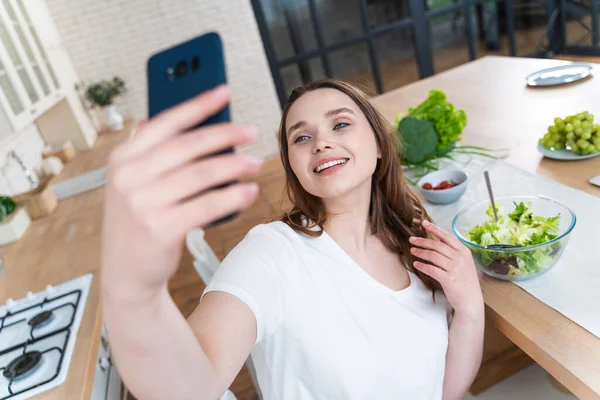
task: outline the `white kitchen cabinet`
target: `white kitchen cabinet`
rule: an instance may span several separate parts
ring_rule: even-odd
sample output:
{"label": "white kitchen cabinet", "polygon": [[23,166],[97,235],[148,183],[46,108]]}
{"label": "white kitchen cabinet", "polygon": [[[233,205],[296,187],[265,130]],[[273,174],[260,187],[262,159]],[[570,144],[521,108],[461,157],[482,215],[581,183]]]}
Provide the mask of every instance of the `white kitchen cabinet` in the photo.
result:
{"label": "white kitchen cabinet", "polygon": [[[18,0],[23,2],[27,5],[30,18],[43,44],[45,51],[44,58],[51,61],[51,66],[56,79],[61,85],[59,91],[65,96],[57,104],[35,121],[40,133],[48,143],[60,143],[65,140],[70,140],[78,151],[88,149],[92,147],[97,137],[97,130],[90,120],[86,110],[81,102],[79,94],[75,89],[75,84],[81,81],[63,42],[45,0]],[[77,125],[77,129],[63,129],[60,141],[53,132],[57,129],[53,129],[48,125],[60,125],[65,126],[65,117],[73,122],[67,125]],[[58,109],[65,109],[64,104],[68,102],[69,117]]]}
{"label": "white kitchen cabinet", "polygon": [[34,120],[64,97],[52,60],[49,59],[47,50],[40,39],[43,34],[33,22],[30,15],[34,6],[33,2],[22,0],[0,0],[0,107],[12,126],[12,131],[17,131]]}

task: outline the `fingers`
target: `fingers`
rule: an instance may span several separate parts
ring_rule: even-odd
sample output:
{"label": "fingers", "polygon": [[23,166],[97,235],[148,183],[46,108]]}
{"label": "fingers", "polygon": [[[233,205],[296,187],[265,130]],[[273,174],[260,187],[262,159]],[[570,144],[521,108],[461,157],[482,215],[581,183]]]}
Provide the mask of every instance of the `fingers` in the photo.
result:
{"label": "fingers", "polygon": [[434,224],[430,222],[425,220],[422,224],[425,230],[426,230],[446,244],[452,248],[456,250],[461,251],[463,246],[453,235],[445,231]]}
{"label": "fingers", "polygon": [[433,250],[445,256],[445,257],[452,258],[455,250],[450,247],[446,244],[438,240],[428,239],[430,238],[414,237],[414,236],[409,238],[409,242],[414,245],[424,249]]}
{"label": "fingers", "polygon": [[226,106],[230,97],[229,89],[223,85],[212,90],[208,91],[181,104],[164,111],[155,117],[142,127],[138,135],[134,136],[130,142],[119,151],[118,156],[124,158],[130,158],[135,157],[148,151],[148,150],[169,137],[186,130],[202,122],[222,109]]}
{"label": "fingers", "polygon": [[256,138],[257,134],[255,130],[227,123],[201,128],[187,133],[183,133],[157,146],[142,156],[138,157],[129,163],[129,173],[128,180],[129,184],[135,187],[144,185],[149,181],[168,174],[189,162],[220,152],[226,149],[252,143]]}
{"label": "fingers", "polygon": [[149,120],[146,119],[142,119],[138,121],[137,126],[137,131],[142,130],[148,125],[149,121]]}
{"label": "fingers", "polygon": [[164,206],[183,201],[189,197],[200,193],[208,189],[220,186],[223,184],[253,175],[260,170],[261,161],[239,154],[230,154],[210,158],[191,164],[141,188],[136,193],[137,199],[136,203],[142,203],[146,206]]}
{"label": "fingers", "polygon": [[448,274],[447,272],[441,269],[430,264],[423,263],[416,260],[413,264],[416,269],[429,276],[436,280],[442,284],[446,281]]}
{"label": "fingers", "polygon": [[165,229],[177,229],[176,236],[183,226],[186,231],[198,226],[204,226],[209,224],[232,213],[246,208],[254,202],[258,194],[258,185],[255,183],[246,183],[233,185],[220,189],[216,189],[196,198],[190,200],[175,208],[170,209],[166,219]]}
{"label": "fingers", "polygon": [[428,250],[412,247],[411,252],[412,254],[419,258],[430,262],[436,266],[446,271],[452,269],[453,264],[452,260],[445,256],[435,251]]}

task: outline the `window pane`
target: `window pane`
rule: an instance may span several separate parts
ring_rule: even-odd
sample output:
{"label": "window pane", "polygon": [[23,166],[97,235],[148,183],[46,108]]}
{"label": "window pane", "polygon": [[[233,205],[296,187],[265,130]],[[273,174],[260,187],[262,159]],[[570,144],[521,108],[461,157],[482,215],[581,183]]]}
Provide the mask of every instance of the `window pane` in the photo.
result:
{"label": "window pane", "polygon": [[46,68],[47,68],[49,72],[55,88],[60,88],[60,83],[59,83],[57,78],[52,67],[49,62],[49,61],[46,60]]}
{"label": "window pane", "polygon": [[378,57],[380,64],[383,92],[400,87],[420,79],[417,63],[413,48],[411,30],[409,27],[401,30],[391,32],[374,39],[375,51]]}
{"label": "window pane", "polygon": [[[451,11],[430,20],[430,27],[431,41],[433,53],[434,72],[438,73],[468,62],[470,61],[468,48],[467,25],[468,22],[464,15],[461,11]],[[476,21],[471,21],[474,30],[476,26]],[[477,47],[477,38],[474,37],[475,42]]]}
{"label": "window pane", "polygon": [[458,3],[463,3],[463,0],[424,0],[424,3],[426,11],[430,11],[442,9],[446,8]]}
{"label": "window pane", "polygon": [[20,10],[27,23],[27,24],[32,25],[31,21],[29,17],[28,13],[27,13],[23,3],[23,0],[18,0],[17,3]]}
{"label": "window pane", "polygon": [[25,51],[25,52],[30,63],[34,63],[36,61],[35,60],[31,47],[26,39],[22,29],[20,25],[14,25],[14,28],[16,32],[20,42]]}
{"label": "window pane", "polygon": [[[541,45],[546,46],[545,32],[545,28],[548,21],[546,7],[535,2],[521,3],[513,5],[515,17],[514,19],[516,56],[527,56],[534,52],[541,38],[544,40]],[[503,2],[499,2],[500,29],[502,33],[507,32],[507,22],[505,14],[505,6]]]}
{"label": "window pane", "polygon": [[[583,27],[579,22],[579,21],[583,23],[588,27],[592,28],[592,23],[591,10],[589,15],[582,17],[573,16],[568,13],[567,12],[566,32],[566,44],[569,46],[592,46],[592,34]],[[596,18],[600,18],[600,15]],[[600,9],[600,2],[599,7]]]}
{"label": "window pane", "polygon": [[369,24],[371,29],[385,26],[394,22],[400,21],[405,19],[410,18],[410,9],[408,1],[367,1],[367,9]]}
{"label": "window pane", "polygon": [[18,54],[15,46],[9,35],[8,31],[4,23],[0,20],[0,39],[4,45],[10,57],[13,64],[17,69],[23,66],[22,60],[20,58]]}
{"label": "window pane", "polygon": [[325,77],[324,71],[320,57],[315,57],[297,64],[290,65],[281,69],[282,80],[283,80],[286,96],[290,94],[293,89],[306,83]]}
{"label": "window pane", "polygon": [[50,90],[46,81],[43,75],[39,66],[35,65],[33,68],[37,78],[41,85],[44,93],[46,96],[50,94]]}
{"label": "window pane", "polygon": [[285,95],[286,99],[290,94],[293,89],[303,84],[303,81],[299,70],[298,65],[294,64],[280,69],[281,74],[283,83],[285,90]]}
{"label": "window pane", "polygon": [[[38,82],[42,88],[45,95],[48,95],[50,92],[46,81],[40,69],[37,65],[37,61],[34,56],[32,49],[27,39],[24,34],[22,27],[18,23],[14,23],[14,28],[16,32],[22,47],[25,51],[29,64],[34,67],[34,71]],[[9,2],[5,0],[5,5],[10,6]]]}
{"label": "window pane", "polygon": [[476,21],[476,31],[480,41],[485,45],[477,55],[479,57],[492,54],[509,56],[508,39],[507,35],[501,36],[500,25],[500,16],[497,4],[495,0],[484,0],[481,5],[473,6],[473,14]]}
{"label": "window pane", "polygon": [[283,60],[305,52],[313,50],[317,48],[317,43],[314,33],[314,29],[310,15],[308,5],[308,0],[261,0],[260,2],[268,28],[270,37],[278,60]]}
{"label": "window pane", "polygon": [[10,106],[12,110],[13,114],[18,115],[25,109],[22,103],[19,99],[14,87],[11,82],[6,75],[3,64],[0,61],[0,88],[4,94],[7,99]]}
{"label": "window pane", "polygon": [[439,16],[430,21],[435,74],[471,61],[469,51],[469,38],[473,41],[476,59],[488,55],[509,55],[508,40],[506,35],[500,37],[499,14],[495,0],[485,0],[480,4],[470,7],[471,24],[471,38],[468,37],[468,21],[463,10],[453,11]]}
{"label": "window pane", "polygon": [[376,94],[374,80],[370,65],[370,60],[366,43],[362,43],[357,45],[353,45],[330,53],[330,57],[332,69],[333,77],[347,81],[356,85],[370,95]]}
{"label": "window pane", "polygon": [[25,69],[21,69],[18,73],[32,103],[36,103],[39,99],[31,80]]}
{"label": "window pane", "polygon": [[53,82],[55,88],[59,88],[60,85],[56,76],[53,68],[49,61],[48,56],[38,36],[37,32],[32,25],[31,20],[23,4],[23,0],[17,0],[17,3],[21,12],[29,27],[30,34],[33,38],[38,51],[41,55],[47,69]]}
{"label": "window pane", "polygon": [[18,54],[15,46],[9,35],[5,25],[0,21],[0,37],[11,59],[14,66],[17,70],[20,78],[27,92],[30,99],[33,103],[37,102],[39,98],[32,83],[31,79],[23,67],[23,62]]}
{"label": "window pane", "polygon": [[322,78],[326,77],[322,62],[320,57],[316,57],[309,60],[309,66],[311,71],[312,79],[313,80],[321,79]]}
{"label": "window pane", "polygon": [[360,0],[315,1],[318,15],[321,23],[325,45],[333,45],[343,41],[349,39],[362,35],[364,32],[361,14]]}
{"label": "window pane", "polygon": [[17,18],[13,8],[12,7],[9,0],[5,0],[3,1],[4,7],[9,15],[10,19],[14,22],[18,21],[17,20]]}

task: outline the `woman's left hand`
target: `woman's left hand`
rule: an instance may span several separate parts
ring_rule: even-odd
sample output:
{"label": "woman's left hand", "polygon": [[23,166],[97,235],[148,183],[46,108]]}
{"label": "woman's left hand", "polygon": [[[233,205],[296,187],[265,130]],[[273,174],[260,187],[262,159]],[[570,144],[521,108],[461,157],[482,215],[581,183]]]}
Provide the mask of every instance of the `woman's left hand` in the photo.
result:
{"label": "woman's left hand", "polygon": [[411,251],[413,255],[428,262],[415,261],[413,265],[416,269],[438,281],[441,285],[448,300],[455,312],[475,317],[479,316],[483,310],[483,298],[480,287],[478,271],[474,263],[470,250],[455,237],[432,223],[424,220],[423,228],[440,240],[417,237],[411,237],[409,240],[412,245]]}

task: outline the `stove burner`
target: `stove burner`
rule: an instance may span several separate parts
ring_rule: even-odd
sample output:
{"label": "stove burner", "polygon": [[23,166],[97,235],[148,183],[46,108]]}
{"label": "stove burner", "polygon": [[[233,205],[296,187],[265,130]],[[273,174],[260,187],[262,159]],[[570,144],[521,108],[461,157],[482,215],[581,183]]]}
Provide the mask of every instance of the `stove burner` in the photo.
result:
{"label": "stove burner", "polygon": [[53,312],[50,310],[46,311],[44,311],[36,315],[29,320],[28,323],[31,327],[36,328],[40,328],[46,325],[52,320],[53,316]]}
{"label": "stove burner", "polygon": [[10,380],[14,380],[23,378],[30,375],[32,373],[41,365],[42,353],[38,351],[31,351],[23,354],[10,362],[3,373],[4,377]]}

